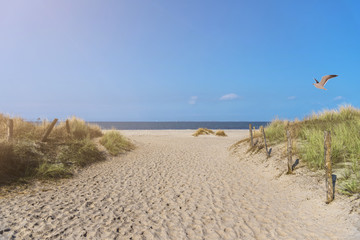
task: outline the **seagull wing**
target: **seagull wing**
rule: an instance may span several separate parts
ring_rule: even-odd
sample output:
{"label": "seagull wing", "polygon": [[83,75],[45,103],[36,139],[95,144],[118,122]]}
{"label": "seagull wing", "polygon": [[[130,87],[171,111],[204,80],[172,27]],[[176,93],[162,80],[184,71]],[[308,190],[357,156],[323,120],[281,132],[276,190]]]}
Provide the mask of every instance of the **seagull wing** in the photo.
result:
{"label": "seagull wing", "polygon": [[319,83],[319,81],[318,80],[314,78],[314,80],[317,82],[315,83]]}
{"label": "seagull wing", "polygon": [[327,76],[323,76],[320,82],[320,83],[323,87],[327,82],[328,80],[334,77],[337,77],[339,75],[325,75]]}

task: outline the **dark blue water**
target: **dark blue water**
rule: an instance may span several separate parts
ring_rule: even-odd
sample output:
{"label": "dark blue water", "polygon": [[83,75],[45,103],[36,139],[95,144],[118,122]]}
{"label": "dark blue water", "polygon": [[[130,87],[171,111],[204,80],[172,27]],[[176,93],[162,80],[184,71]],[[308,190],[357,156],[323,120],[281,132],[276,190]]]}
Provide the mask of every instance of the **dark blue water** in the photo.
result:
{"label": "dark blue water", "polygon": [[107,129],[130,130],[155,130],[178,129],[196,129],[200,128],[219,129],[249,129],[249,123],[251,123],[254,127],[258,128],[262,125],[265,126],[270,122],[89,122],[99,125],[103,129]]}

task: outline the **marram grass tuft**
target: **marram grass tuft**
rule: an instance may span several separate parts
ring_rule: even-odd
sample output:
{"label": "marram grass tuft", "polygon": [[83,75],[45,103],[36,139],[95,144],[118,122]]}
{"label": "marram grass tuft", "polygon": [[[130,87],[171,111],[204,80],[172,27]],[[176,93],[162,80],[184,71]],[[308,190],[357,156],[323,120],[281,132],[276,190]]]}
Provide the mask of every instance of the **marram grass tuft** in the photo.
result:
{"label": "marram grass tuft", "polygon": [[205,135],[214,134],[214,131],[211,130],[206,128],[201,128],[197,129],[195,133],[192,135],[196,137],[200,135]]}
{"label": "marram grass tuft", "polygon": [[134,145],[125,137],[118,132],[120,131],[112,130],[111,131],[107,131],[101,139],[100,142],[108,151],[111,155],[117,155],[121,153],[125,153],[127,151],[134,149]]}
{"label": "marram grass tuft", "polygon": [[[324,131],[331,131],[331,158],[334,169],[346,171],[347,178],[339,178],[340,192],[350,195],[360,192],[360,110],[350,105],[344,105],[335,110],[325,110],[318,113],[314,113],[310,116],[305,117],[302,121],[298,120],[292,122],[279,120],[277,119],[271,122],[265,129],[266,137],[270,145],[273,144],[286,143],[286,129],[290,131],[293,141],[295,145],[293,149],[300,159],[306,163],[312,169],[316,170],[324,168]],[[352,167],[348,169],[341,169],[350,164]],[[249,141],[249,139],[246,139],[240,142]]]}
{"label": "marram grass tuft", "polygon": [[70,127],[70,134],[66,128],[65,121],[58,123],[51,132],[46,142],[41,142],[42,137],[49,126],[51,122],[45,120],[39,123],[28,122],[19,117],[13,118],[13,138],[9,143],[7,140],[7,130],[9,117],[0,113],[0,185],[11,183],[20,179],[45,178],[53,178],[66,177],[71,175],[71,170],[76,166],[85,166],[94,162],[104,160],[105,156],[97,147],[92,139],[102,136],[102,132],[99,126],[87,123],[79,118],[73,117],[68,120]]}

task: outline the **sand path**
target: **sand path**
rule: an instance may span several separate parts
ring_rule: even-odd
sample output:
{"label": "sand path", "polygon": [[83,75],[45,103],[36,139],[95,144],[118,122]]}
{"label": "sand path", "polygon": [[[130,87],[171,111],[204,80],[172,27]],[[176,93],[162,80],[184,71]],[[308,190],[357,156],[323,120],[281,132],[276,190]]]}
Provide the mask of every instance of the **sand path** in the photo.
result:
{"label": "sand path", "polygon": [[250,161],[243,161],[229,152],[228,147],[236,141],[245,136],[248,132],[238,130],[227,131],[230,137],[224,138],[211,136],[191,137],[192,131],[182,130],[180,131],[124,131],[125,135],[134,139],[138,147],[135,151],[92,166],[80,172],[75,178],[63,181],[62,185],[47,186],[46,190],[4,199],[0,199],[0,238],[31,239],[192,239],[359,239],[359,232],[352,226],[347,218],[346,209],[339,204],[326,205],[320,199],[306,200],[306,195],[294,195],[289,186],[284,185],[283,181],[277,181],[269,174],[264,174]]}

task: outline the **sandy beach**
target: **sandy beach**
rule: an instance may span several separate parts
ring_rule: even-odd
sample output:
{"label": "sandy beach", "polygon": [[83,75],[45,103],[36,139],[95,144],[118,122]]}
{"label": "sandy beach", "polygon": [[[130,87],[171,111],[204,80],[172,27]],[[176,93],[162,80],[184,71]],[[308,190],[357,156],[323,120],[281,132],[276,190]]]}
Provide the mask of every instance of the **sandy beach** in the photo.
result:
{"label": "sandy beach", "polygon": [[343,197],[338,197],[329,205],[325,204],[324,182],[318,180],[318,176],[301,176],[302,169],[290,176],[281,173],[286,169],[286,163],[274,152],[272,159],[266,160],[265,153],[250,157],[246,152],[246,147],[237,149],[236,153],[228,150],[231,145],[248,135],[247,130],[225,130],[229,137],[204,136],[192,137],[193,130],[128,130],[121,132],[135,142],[137,148],[133,151],[90,166],[82,170],[72,178],[62,180],[57,184],[39,184],[30,188],[26,193],[8,196],[0,199],[0,239],[191,239],[343,239],[360,239],[358,213],[351,213],[350,201]]}

